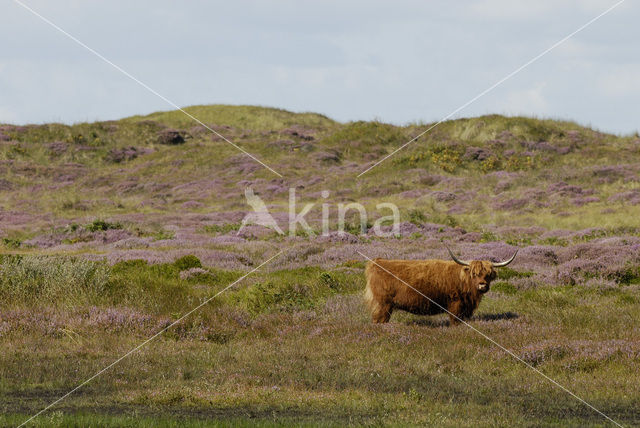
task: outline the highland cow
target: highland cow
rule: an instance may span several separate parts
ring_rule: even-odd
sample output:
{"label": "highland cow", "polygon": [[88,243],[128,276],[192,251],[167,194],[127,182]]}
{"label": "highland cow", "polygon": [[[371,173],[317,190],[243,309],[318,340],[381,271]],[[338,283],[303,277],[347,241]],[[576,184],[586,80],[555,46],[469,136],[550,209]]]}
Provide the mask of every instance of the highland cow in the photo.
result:
{"label": "highland cow", "polygon": [[491,281],[497,277],[495,268],[506,266],[514,260],[517,252],[508,260],[498,263],[487,261],[461,261],[447,248],[454,261],[436,260],[396,260],[376,259],[368,262],[365,272],[367,281],[365,299],[370,310],[373,323],[385,323],[389,321],[393,310],[397,309],[420,315],[432,315],[448,312],[452,324],[456,324],[462,319],[469,319],[479,304],[484,293],[489,291]]}

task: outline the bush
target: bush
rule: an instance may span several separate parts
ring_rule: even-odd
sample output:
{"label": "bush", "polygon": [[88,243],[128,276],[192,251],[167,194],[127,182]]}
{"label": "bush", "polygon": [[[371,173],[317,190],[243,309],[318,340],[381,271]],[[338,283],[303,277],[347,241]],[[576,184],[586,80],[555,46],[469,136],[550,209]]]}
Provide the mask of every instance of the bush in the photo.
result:
{"label": "bush", "polygon": [[18,248],[21,246],[22,242],[21,240],[14,238],[3,238],[2,241],[5,247],[12,249]]}
{"label": "bush", "polygon": [[173,239],[175,238],[175,234],[173,231],[161,230],[152,235],[154,241],[163,240],[168,240]]}
{"label": "bush", "polygon": [[431,149],[431,161],[439,167],[445,171],[450,173],[455,171],[457,167],[461,165],[461,155],[460,151],[454,148],[446,147],[436,147]]}
{"label": "bush", "polygon": [[314,303],[311,289],[303,284],[275,284],[271,281],[264,283],[258,283],[249,288],[246,296],[244,300],[247,308],[250,312],[256,314],[264,311],[274,306],[280,307],[283,309],[290,309],[295,307],[304,308],[308,308],[312,307]]}
{"label": "bush", "polygon": [[266,280],[238,290],[231,299],[249,312],[253,314],[275,310],[294,310],[314,308],[323,305],[328,297],[340,293],[359,293],[364,287],[361,274],[348,274],[336,271],[330,272],[322,271],[317,268],[309,267],[291,270],[280,271],[269,274]]}
{"label": "bush", "polygon": [[159,132],[157,141],[161,144],[170,145],[176,145],[183,144],[185,141],[183,133],[181,131],[174,129],[166,129]]}
{"label": "bush", "polygon": [[534,274],[533,272],[525,271],[521,272],[507,267],[503,267],[498,269],[498,278],[504,280],[508,280],[512,278],[525,278],[533,276]]}
{"label": "bush", "polygon": [[491,286],[491,290],[499,292],[510,295],[514,294],[517,292],[517,288],[513,285],[507,282],[500,281],[493,284]]}
{"label": "bush", "polygon": [[227,223],[222,225],[207,225],[203,227],[204,232],[209,233],[218,234],[216,233],[221,233],[225,234],[232,231],[237,231],[241,227],[241,223]]}
{"label": "bush", "polygon": [[92,232],[100,231],[104,231],[112,229],[122,229],[122,225],[119,223],[110,223],[106,221],[99,219],[95,219],[92,223],[85,226],[85,230],[86,229]]}
{"label": "bush", "polygon": [[327,272],[324,272],[320,274],[320,282],[331,289],[336,290],[339,288],[339,283],[331,274]]}
{"label": "bush", "polygon": [[427,221],[427,218],[422,211],[416,209],[412,209],[409,213],[409,221],[414,224],[417,225],[421,225]]}
{"label": "bush", "polygon": [[202,268],[202,264],[200,260],[196,256],[192,255],[186,255],[174,261],[173,265],[179,270],[177,271],[182,271],[187,270],[193,268]]}

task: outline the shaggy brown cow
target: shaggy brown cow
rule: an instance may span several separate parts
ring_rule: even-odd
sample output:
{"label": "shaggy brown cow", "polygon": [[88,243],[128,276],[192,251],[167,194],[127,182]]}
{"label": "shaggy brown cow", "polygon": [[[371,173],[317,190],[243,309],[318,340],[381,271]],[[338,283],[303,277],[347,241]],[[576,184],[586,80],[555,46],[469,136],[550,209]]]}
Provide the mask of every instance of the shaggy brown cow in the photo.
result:
{"label": "shaggy brown cow", "polygon": [[482,295],[489,290],[490,282],[496,278],[496,272],[494,268],[509,265],[515,258],[517,250],[511,258],[503,262],[495,263],[488,261],[461,261],[448,249],[453,261],[435,260],[396,260],[376,259],[368,263],[365,271],[367,282],[365,297],[375,323],[385,323],[389,321],[392,311],[398,309],[421,315],[434,315],[448,311],[452,325],[461,319],[469,318],[480,302]]}

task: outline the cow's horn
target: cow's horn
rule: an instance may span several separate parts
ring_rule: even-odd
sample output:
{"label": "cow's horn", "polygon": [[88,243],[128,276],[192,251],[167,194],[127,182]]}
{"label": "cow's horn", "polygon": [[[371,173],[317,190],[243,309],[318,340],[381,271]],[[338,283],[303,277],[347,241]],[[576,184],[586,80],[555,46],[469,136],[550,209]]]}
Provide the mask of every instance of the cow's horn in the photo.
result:
{"label": "cow's horn", "polygon": [[445,245],[452,259],[457,263],[461,265],[468,266],[469,266],[469,262],[458,259],[452,252],[449,248],[449,247]]}
{"label": "cow's horn", "polygon": [[515,258],[518,252],[518,250],[517,248],[515,252],[511,258],[505,261],[497,263],[492,263],[494,267],[502,267],[506,266],[512,262]]}

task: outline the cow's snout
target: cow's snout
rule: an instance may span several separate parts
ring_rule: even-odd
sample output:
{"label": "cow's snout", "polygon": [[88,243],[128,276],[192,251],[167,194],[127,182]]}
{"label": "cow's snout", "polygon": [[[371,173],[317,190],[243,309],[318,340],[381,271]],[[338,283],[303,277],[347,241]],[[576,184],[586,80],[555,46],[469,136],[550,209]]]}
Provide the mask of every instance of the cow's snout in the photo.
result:
{"label": "cow's snout", "polygon": [[478,286],[479,291],[483,292],[487,292],[489,289],[489,284],[487,283],[479,283]]}

